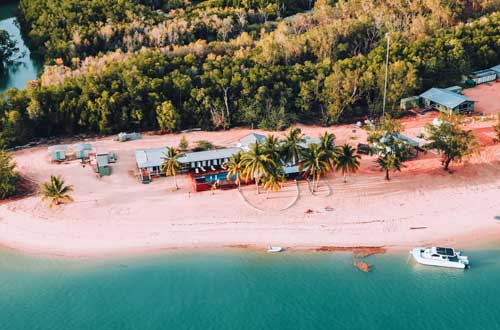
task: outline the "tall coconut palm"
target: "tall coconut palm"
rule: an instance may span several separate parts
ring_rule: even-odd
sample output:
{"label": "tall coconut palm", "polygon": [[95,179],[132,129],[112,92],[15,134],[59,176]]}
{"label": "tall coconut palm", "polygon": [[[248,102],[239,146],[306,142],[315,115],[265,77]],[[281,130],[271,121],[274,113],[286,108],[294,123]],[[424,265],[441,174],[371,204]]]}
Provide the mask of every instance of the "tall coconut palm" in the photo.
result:
{"label": "tall coconut palm", "polygon": [[299,162],[301,153],[304,148],[300,145],[306,141],[304,136],[300,128],[294,128],[289,131],[285,138],[283,146],[283,151],[286,161],[294,165]]}
{"label": "tall coconut palm", "polygon": [[344,178],[344,182],[347,182],[347,176],[352,173],[355,173],[359,168],[360,164],[359,160],[360,156],[354,153],[357,151],[348,144],[344,144],[340,149],[338,154],[336,158],[335,166],[335,170],[340,171]]}
{"label": "tall coconut palm", "polygon": [[303,170],[306,177],[312,176],[312,188],[313,192],[316,191],[321,176],[328,172],[331,167],[330,166],[328,155],[321,149],[320,145],[314,143],[310,143],[307,148],[303,150],[302,155],[302,159],[299,168],[302,172]]}
{"label": "tall coconut palm", "polygon": [[50,181],[42,183],[40,187],[39,191],[42,196],[42,201],[50,200],[49,206],[58,205],[62,203],[71,202],[74,200],[70,195],[74,188],[70,185],[65,185],[65,181],[63,180],[61,176],[56,176],[50,175]]}
{"label": "tall coconut palm", "polygon": [[377,162],[382,170],[385,171],[385,178],[386,180],[390,180],[390,171],[401,171],[401,169],[402,163],[400,158],[393,154],[388,154],[383,157],[378,157]]}
{"label": "tall coconut palm", "polygon": [[181,166],[178,160],[182,155],[175,147],[167,147],[167,152],[163,154],[165,155],[164,160],[162,166],[162,171],[168,176],[173,176],[174,178],[175,187],[178,191],[179,188],[177,182],[177,180],[176,175],[180,172]]}
{"label": "tall coconut palm", "polygon": [[280,160],[281,156],[281,151],[280,142],[278,138],[273,135],[267,135],[263,142],[263,146],[265,150],[265,153],[268,154],[273,161],[278,164]]}
{"label": "tall coconut palm", "polygon": [[243,171],[246,180],[254,178],[257,190],[257,194],[260,194],[259,188],[259,184],[260,180],[264,175],[268,174],[269,170],[275,167],[276,165],[269,155],[265,152],[265,148],[257,141],[255,144],[251,145],[250,150],[243,154],[241,161],[243,167]]}
{"label": "tall coconut palm", "polygon": [[227,178],[234,178],[234,182],[238,185],[238,190],[241,190],[241,178],[243,177],[244,173],[244,169],[242,163],[242,159],[243,153],[240,151],[233,155],[224,165],[228,170]]}
{"label": "tall coconut palm", "polygon": [[332,170],[335,169],[336,162],[339,152],[340,154],[340,150],[339,148],[335,146],[335,134],[331,133],[329,133],[325,131],[323,135],[320,135],[320,146],[321,150],[325,152],[327,156],[330,166]]}
{"label": "tall coconut palm", "polygon": [[276,192],[281,190],[282,188],[282,184],[286,181],[285,176],[281,167],[276,167],[275,169],[268,172],[262,179],[262,183],[263,187],[267,192],[266,200],[268,197],[269,199],[269,193],[272,192]]}

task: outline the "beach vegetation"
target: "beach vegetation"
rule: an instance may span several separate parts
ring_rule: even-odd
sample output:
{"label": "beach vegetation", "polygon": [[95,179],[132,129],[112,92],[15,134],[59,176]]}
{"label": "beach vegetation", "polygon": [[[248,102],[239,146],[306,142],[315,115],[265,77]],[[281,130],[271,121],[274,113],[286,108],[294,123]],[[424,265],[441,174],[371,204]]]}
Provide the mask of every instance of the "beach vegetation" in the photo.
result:
{"label": "beach vegetation", "polygon": [[263,144],[265,151],[273,161],[276,164],[280,164],[282,153],[281,141],[275,136],[271,134],[266,136],[263,142]]}
{"label": "beach vegetation", "polygon": [[184,151],[188,150],[189,147],[189,143],[185,135],[183,135],[179,143],[179,150]]}
{"label": "beach vegetation", "polygon": [[253,179],[255,183],[258,195],[260,193],[259,186],[260,180],[274,170],[278,165],[274,161],[271,156],[267,153],[265,147],[258,141],[250,146],[250,150],[242,155],[241,162],[244,169],[245,180]]}
{"label": "beach vegetation", "polygon": [[404,162],[411,158],[411,145],[406,140],[402,139],[400,134],[403,130],[403,126],[402,123],[387,114],[381,117],[378,124],[369,129],[368,140],[371,144],[370,153],[378,156],[376,162],[385,173],[385,179],[390,181],[390,171],[401,171]]}
{"label": "beach vegetation", "polygon": [[292,164],[297,164],[300,160],[301,155],[303,150],[302,144],[306,141],[305,137],[300,128],[291,128],[285,136],[282,148],[285,162]]}
{"label": "beach vegetation", "polygon": [[352,147],[348,144],[344,144],[339,148],[339,152],[336,154],[335,163],[335,170],[341,172],[343,176],[345,182],[347,182],[347,175],[355,173],[359,169],[360,165],[360,156],[356,154],[356,149]]}
{"label": "beach vegetation", "polygon": [[165,176],[174,176],[175,189],[178,190],[179,186],[177,183],[177,175],[181,169],[181,163],[179,163],[179,158],[183,156],[183,155],[177,148],[173,147],[167,147],[167,151],[164,155],[162,167],[162,171],[165,172]]}
{"label": "beach vegetation", "polygon": [[283,184],[286,180],[285,175],[281,166],[275,166],[269,169],[267,174],[262,177],[262,185],[264,189],[267,193],[266,198],[268,200],[270,192],[277,192],[281,190]]}
{"label": "beach vegetation", "polygon": [[214,147],[213,143],[210,142],[205,140],[200,140],[196,142],[196,146],[194,150],[195,151],[205,151],[214,149]]}
{"label": "beach vegetation", "polygon": [[177,190],[179,189],[177,181],[177,175],[181,169],[181,165],[178,160],[183,154],[179,152],[177,148],[173,147],[167,147],[167,151],[164,155],[164,160],[162,166],[162,171],[168,176],[173,176],[174,180],[175,188]]}
{"label": "beach vegetation", "polygon": [[461,126],[462,116],[452,115],[454,116],[441,116],[438,124],[428,124],[426,127],[427,134],[430,141],[431,142],[425,145],[426,150],[436,150],[442,157],[442,164],[445,171],[449,171],[450,162],[458,163],[474,154],[480,154],[479,143],[474,133],[470,130],[464,130]]}
{"label": "beach vegetation", "polygon": [[385,173],[385,178],[388,182],[390,179],[390,172],[393,171],[401,171],[402,162],[400,158],[396,155],[392,153],[387,153],[382,156],[378,156],[377,163],[380,167]]}
{"label": "beach vegetation", "polygon": [[321,176],[325,175],[331,168],[330,163],[330,155],[322,149],[320,145],[314,143],[310,143],[307,148],[301,150],[301,161],[299,166],[300,170],[304,172],[304,176],[307,178],[311,177],[312,192],[315,192],[317,190],[318,186]]}
{"label": "beach vegetation", "polygon": [[385,179],[390,181],[390,171],[401,171],[404,162],[411,158],[411,145],[406,141],[402,139],[395,133],[386,133],[377,140],[371,140],[372,142],[371,153],[378,156],[376,162],[385,173]]}
{"label": "beach vegetation", "polygon": [[231,157],[228,162],[224,163],[224,167],[226,167],[228,171],[227,177],[229,178],[233,178],[234,182],[238,186],[238,190],[241,190],[241,181],[245,173],[242,161],[243,152],[238,152],[232,156]]}
{"label": "beach vegetation", "polygon": [[336,137],[334,133],[329,133],[325,131],[319,138],[320,142],[320,146],[321,150],[325,152],[329,161],[331,169],[334,170],[336,165],[337,160],[340,152],[340,148],[336,147],[335,144],[335,139]]}
{"label": "beach vegetation", "polygon": [[74,200],[70,194],[73,190],[73,186],[69,185],[66,185],[65,180],[61,176],[57,176],[51,175],[49,181],[41,183],[39,190],[39,192],[42,196],[42,201],[49,200],[49,207],[55,206],[65,203],[71,202]]}
{"label": "beach vegetation", "polygon": [[19,181],[19,176],[16,170],[16,164],[13,159],[11,154],[4,150],[0,149],[0,199],[4,199],[11,196],[15,194],[17,189],[17,185]]}

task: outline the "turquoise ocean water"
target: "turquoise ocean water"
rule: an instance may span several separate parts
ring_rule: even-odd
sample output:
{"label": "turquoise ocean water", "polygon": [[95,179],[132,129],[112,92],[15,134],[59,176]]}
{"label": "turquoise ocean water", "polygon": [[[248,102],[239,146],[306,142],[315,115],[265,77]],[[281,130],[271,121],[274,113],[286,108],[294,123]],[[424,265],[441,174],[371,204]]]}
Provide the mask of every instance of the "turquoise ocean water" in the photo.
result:
{"label": "turquoise ocean water", "polygon": [[314,330],[325,329],[416,329],[443,330],[500,329],[500,250],[467,251],[472,261],[472,269],[468,271],[431,268],[407,263],[407,254],[372,256],[366,259],[374,267],[370,273],[363,273],[351,266],[351,256],[347,253],[287,253],[271,255],[248,251],[233,251],[174,253],[144,257],[124,258],[101,261],[30,257],[11,252],[0,252],[0,330],[15,330],[180,329],[271,329],[275,330],[286,329]]}

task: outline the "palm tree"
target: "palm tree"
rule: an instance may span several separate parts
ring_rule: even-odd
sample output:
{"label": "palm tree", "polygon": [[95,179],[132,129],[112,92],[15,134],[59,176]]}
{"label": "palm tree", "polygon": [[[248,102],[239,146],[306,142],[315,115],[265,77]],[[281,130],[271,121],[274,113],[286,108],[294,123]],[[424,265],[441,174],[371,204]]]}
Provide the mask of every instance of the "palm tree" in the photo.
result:
{"label": "palm tree", "polygon": [[304,136],[300,128],[291,129],[285,137],[285,139],[283,147],[283,151],[285,156],[285,160],[289,163],[291,162],[294,165],[298,163],[300,158],[301,153],[304,148],[300,145],[306,141]]}
{"label": "palm tree", "polygon": [[266,200],[268,197],[269,199],[269,193],[272,192],[276,192],[281,190],[282,188],[282,183],[286,181],[285,176],[281,167],[276,167],[275,169],[271,171],[266,175],[262,178],[263,187],[267,192]]}
{"label": "palm tree", "polygon": [[355,173],[359,168],[360,164],[359,160],[360,156],[354,153],[357,151],[348,144],[344,144],[340,149],[340,151],[336,159],[335,166],[335,170],[341,171],[344,178],[344,182],[347,182],[347,175],[351,173]]}
{"label": "palm tree", "polygon": [[339,148],[335,146],[335,134],[331,133],[329,133],[325,131],[323,135],[320,135],[320,147],[327,155],[330,166],[332,170],[335,169],[337,159],[339,152],[340,154],[340,150]]}
{"label": "palm tree", "polygon": [[233,178],[234,176],[234,181],[238,186],[238,190],[241,190],[241,179],[244,174],[243,171],[242,159],[243,153],[240,151],[233,155],[224,165],[228,170],[227,178]]}
{"label": "palm tree", "polygon": [[264,140],[263,144],[265,151],[275,163],[279,163],[281,156],[281,151],[280,142],[278,138],[273,135],[268,135]]}
{"label": "palm tree", "polygon": [[258,195],[260,193],[259,188],[259,183],[260,179],[276,166],[275,162],[271,158],[265,151],[265,149],[258,141],[251,146],[249,151],[243,154],[241,161],[243,168],[243,172],[245,176],[246,180],[251,178],[255,180]]}
{"label": "palm tree", "polygon": [[177,182],[176,176],[179,171],[180,171],[181,167],[181,166],[178,160],[182,155],[175,147],[167,147],[167,151],[164,155],[164,161],[162,165],[162,171],[164,171],[167,176],[173,176],[176,189],[178,190],[179,188]]}
{"label": "palm tree", "polygon": [[307,177],[311,176],[313,180],[312,182],[313,186],[312,191],[314,192],[317,188],[321,175],[323,175],[331,168],[330,165],[328,155],[322,149],[320,145],[314,143],[310,143],[307,148],[303,150],[302,155],[302,160],[300,164],[299,169],[305,173],[303,174]]}
{"label": "palm tree", "polygon": [[386,180],[390,180],[389,172],[392,170],[395,171],[401,171],[401,167],[402,163],[400,159],[400,158],[393,154],[388,154],[383,157],[379,157],[377,161],[377,162],[383,171],[384,170],[386,174],[385,177]]}
{"label": "palm tree", "polygon": [[45,182],[40,185],[39,191],[42,196],[42,201],[48,200],[49,198],[50,202],[49,206],[58,205],[62,203],[71,202],[74,200],[69,194],[73,191],[73,187],[70,185],[65,185],[65,181],[63,180],[61,176],[56,176],[50,175],[50,182]]}

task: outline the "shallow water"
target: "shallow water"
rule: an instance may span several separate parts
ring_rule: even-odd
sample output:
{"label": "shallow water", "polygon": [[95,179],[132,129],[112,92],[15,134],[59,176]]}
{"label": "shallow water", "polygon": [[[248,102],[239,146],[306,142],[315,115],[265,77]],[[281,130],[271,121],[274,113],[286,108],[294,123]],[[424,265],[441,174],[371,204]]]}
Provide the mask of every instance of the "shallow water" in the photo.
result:
{"label": "shallow water", "polygon": [[346,253],[269,254],[243,251],[227,251],[208,253],[170,253],[151,257],[129,258],[101,261],[53,259],[29,257],[10,252],[0,252],[0,330],[41,329],[45,330],[124,329],[302,329],[444,329],[500,329],[500,250],[467,251],[474,266],[468,271],[430,268],[407,263],[407,255],[391,255],[373,256],[365,259],[374,266],[371,273],[363,273],[351,266],[351,255]]}
{"label": "shallow water", "polygon": [[17,43],[20,52],[25,54],[18,60],[16,64],[8,65],[6,72],[4,74],[0,74],[0,93],[4,92],[7,89],[14,87],[21,89],[24,89],[27,82],[36,79],[40,73],[43,67],[41,60],[33,58],[23,40],[21,33],[14,16],[18,2],[14,1],[0,4],[0,29],[6,30]]}

